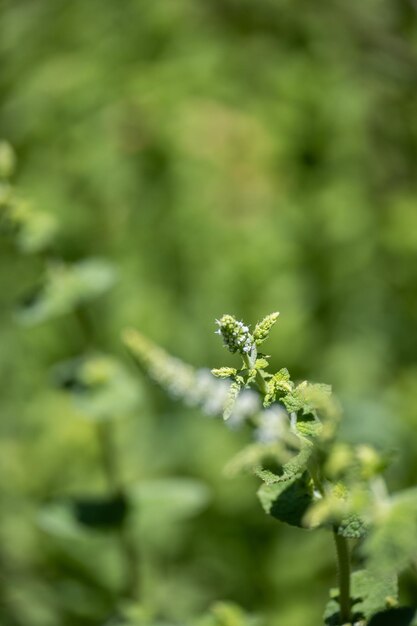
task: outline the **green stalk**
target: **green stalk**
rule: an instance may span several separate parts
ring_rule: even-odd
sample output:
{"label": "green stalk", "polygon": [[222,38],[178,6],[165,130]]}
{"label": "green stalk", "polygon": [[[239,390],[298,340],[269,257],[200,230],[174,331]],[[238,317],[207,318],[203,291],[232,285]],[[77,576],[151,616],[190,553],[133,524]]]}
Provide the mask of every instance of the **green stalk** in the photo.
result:
{"label": "green stalk", "polygon": [[122,491],[122,487],[120,483],[119,470],[117,459],[117,451],[115,445],[115,439],[114,424],[109,420],[99,420],[96,425],[97,427],[97,435],[100,451],[103,471],[105,475],[109,489],[114,494],[120,494]]}
{"label": "green stalk", "polygon": [[[266,384],[264,379],[262,375],[258,369],[256,372],[256,383],[260,391],[264,396],[268,393]],[[247,369],[251,369],[250,359],[247,355],[243,355],[243,360]]]}
{"label": "green stalk", "polygon": [[[125,490],[119,464],[119,457],[116,442],[115,423],[111,420],[98,421],[96,427],[96,434],[100,452],[102,469],[106,479],[110,493],[114,496],[126,497]],[[140,583],[139,560],[138,548],[130,533],[125,520],[117,531],[120,548],[123,558],[125,570],[125,578],[124,593],[128,597],[138,600]],[[86,345],[91,348],[94,344],[94,328],[86,309],[80,306],[75,309],[75,316]]]}
{"label": "green stalk", "polygon": [[259,370],[257,370],[256,375],[256,379],[255,379],[259,389],[264,396],[268,393],[267,387],[265,381],[265,380]]}
{"label": "green stalk", "polygon": [[[126,497],[125,491],[120,473],[118,461],[118,455],[115,443],[114,423],[109,420],[105,420],[97,422],[97,433],[102,460],[102,465],[107,481],[110,492],[115,496]],[[138,600],[140,579],[139,570],[139,559],[138,550],[136,544],[132,539],[129,529],[124,521],[117,532],[125,566],[125,579],[124,592],[126,596]]]}
{"label": "green stalk", "polygon": [[336,549],[338,564],[339,588],[340,619],[342,624],[346,624],[351,622],[351,611],[350,588],[350,559],[349,548],[347,539],[339,534],[337,526],[333,526],[333,533]]}

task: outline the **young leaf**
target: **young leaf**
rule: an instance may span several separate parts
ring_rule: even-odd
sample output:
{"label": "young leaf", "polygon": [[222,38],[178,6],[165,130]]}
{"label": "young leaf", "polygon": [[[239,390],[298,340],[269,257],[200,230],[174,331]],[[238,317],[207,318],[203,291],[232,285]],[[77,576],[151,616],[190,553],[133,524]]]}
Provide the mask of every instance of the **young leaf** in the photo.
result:
{"label": "young leaf", "polygon": [[224,408],[223,415],[224,420],[228,420],[231,416],[233,412],[235,405],[236,401],[241,390],[242,386],[239,382],[235,381],[230,384],[229,391]]}
{"label": "young leaf", "polygon": [[225,379],[232,378],[237,375],[237,371],[235,368],[229,367],[222,367],[222,368],[215,369],[217,368],[211,370],[211,373],[217,378]]}
{"label": "young leaf", "polygon": [[290,380],[290,374],[286,368],[282,368],[268,380],[267,385],[267,392],[264,398],[264,406],[267,407],[271,405],[277,398],[278,395],[283,395],[291,393],[293,388],[293,384]]}

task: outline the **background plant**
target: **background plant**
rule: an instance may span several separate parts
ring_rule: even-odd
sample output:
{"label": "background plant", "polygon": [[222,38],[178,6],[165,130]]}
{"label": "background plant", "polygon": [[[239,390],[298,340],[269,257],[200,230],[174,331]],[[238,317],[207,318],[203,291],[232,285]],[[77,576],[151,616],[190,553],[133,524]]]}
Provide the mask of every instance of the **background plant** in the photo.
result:
{"label": "background plant", "polygon": [[[152,3],[131,0],[126,3],[4,0],[0,5],[0,131],[16,148],[19,164],[15,179],[21,194],[60,225],[59,256],[68,264],[87,257],[104,258],[118,267],[119,280],[103,298],[88,304],[102,351],[123,358],[118,339],[122,327],[131,325],[196,367],[217,367],[225,357],[211,335],[212,321],[222,311],[234,311],[240,319],[256,320],[260,312],[280,308],[282,318],[268,344],[273,372],[285,364],[295,380],[314,379],[332,383],[344,407],[343,437],[351,443],[366,442],[397,454],[386,475],[390,490],[415,485],[416,459],[413,431],[416,425],[415,267],[416,245],[415,13],[412,3],[373,2],[357,4],[290,2],[236,3],[229,0],[162,0]],[[264,518],[253,497],[256,481],[247,476],[227,481],[220,470],[247,441],[247,432],[225,429],[219,420],[195,419],[199,409],[170,402],[152,386],[144,387],[140,414],[121,438],[126,473],[131,476],[185,475],[208,483],[214,495],[210,507],[189,525],[174,553],[167,551],[155,590],[167,614],[183,619],[225,596],[253,610],[266,609],[269,624],[319,623],[327,589],[334,580],[334,565],[326,533],[304,533]],[[47,551],[32,534],[33,510],[64,488],[84,487],[96,464],[95,445],[84,420],[68,419],[68,405],[49,388],[51,366],[85,351],[84,339],[70,314],[29,329],[15,325],[14,313],[18,302],[39,282],[43,260],[18,256],[12,239],[2,235],[0,249],[1,505],[2,621],[21,624],[74,623],[71,579],[51,543]],[[404,604],[416,596],[414,572],[409,568],[403,579]],[[97,614],[84,619],[96,624]]]}

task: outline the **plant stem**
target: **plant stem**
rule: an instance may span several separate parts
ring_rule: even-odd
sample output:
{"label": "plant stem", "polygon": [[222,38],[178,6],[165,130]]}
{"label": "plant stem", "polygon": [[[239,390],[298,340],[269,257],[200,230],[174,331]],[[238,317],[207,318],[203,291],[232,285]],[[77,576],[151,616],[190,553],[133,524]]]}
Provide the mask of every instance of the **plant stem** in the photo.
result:
{"label": "plant stem", "polygon": [[91,320],[88,312],[86,308],[80,305],[75,308],[74,313],[75,318],[80,332],[81,338],[85,344],[86,348],[92,348],[95,342],[94,331],[94,327]]}
{"label": "plant stem", "polygon": [[261,392],[264,396],[267,394],[267,387],[264,379],[262,375],[258,370],[256,373],[256,382]]}
{"label": "plant stem", "polygon": [[[119,458],[116,441],[115,423],[111,420],[98,420],[96,427],[96,434],[101,456],[101,462],[110,493],[114,496],[119,496],[125,500],[126,492],[120,470]],[[140,583],[139,558],[138,548],[129,531],[128,525],[124,519],[117,533],[125,569],[125,578],[124,593],[129,597],[138,600]],[[80,306],[75,309],[75,317],[78,323],[81,334],[87,347],[91,348],[95,344],[94,329],[93,325],[86,309]]]}
{"label": "plant stem", "polygon": [[339,534],[337,526],[333,526],[333,534],[336,548],[338,564],[339,588],[340,619],[342,624],[350,623],[351,619],[350,581],[350,561],[349,548],[347,539]]}
{"label": "plant stem", "polygon": [[[258,369],[256,372],[256,383],[259,389],[264,396],[267,394],[267,387],[264,379],[260,371]],[[250,359],[247,355],[243,355],[243,360],[245,364],[245,366],[249,369],[251,369]]]}
{"label": "plant stem", "polygon": [[102,466],[110,491],[114,494],[120,493],[122,490],[119,475],[119,470],[117,460],[117,451],[115,448],[115,439],[114,424],[109,420],[97,421],[97,434],[101,456]]}
{"label": "plant stem", "polygon": [[[121,476],[118,461],[118,455],[115,442],[114,422],[105,420],[97,422],[97,432],[102,459],[102,466],[105,473],[110,491],[113,495],[126,498],[126,495]],[[139,557],[137,547],[130,534],[129,529],[124,520],[118,531],[119,542],[125,566],[125,581],[124,592],[129,598],[138,599],[140,578],[139,573]]]}

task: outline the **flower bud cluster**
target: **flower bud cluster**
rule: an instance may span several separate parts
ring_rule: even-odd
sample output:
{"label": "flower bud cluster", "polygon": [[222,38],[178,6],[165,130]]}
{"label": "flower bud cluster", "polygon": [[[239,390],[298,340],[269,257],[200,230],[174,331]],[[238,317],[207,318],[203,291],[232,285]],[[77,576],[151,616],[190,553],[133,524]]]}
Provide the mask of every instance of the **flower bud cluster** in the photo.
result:
{"label": "flower bud cluster", "polygon": [[255,327],[253,335],[256,345],[260,345],[268,336],[271,329],[277,321],[279,314],[278,312],[273,312],[275,313],[270,314],[264,318],[261,322],[257,323],[256,327]]}
{"label": "flower bud cluster", "polygon": [[219,327],[216,333],[222,336],[225,347],[232,353],[238,352],[243,355],[247,355],[250,354],[254,346],[254,339],[247,326],[243,322],[236,320],[236,318],[230,315],[226,314],[219,319],[215,321]]}

